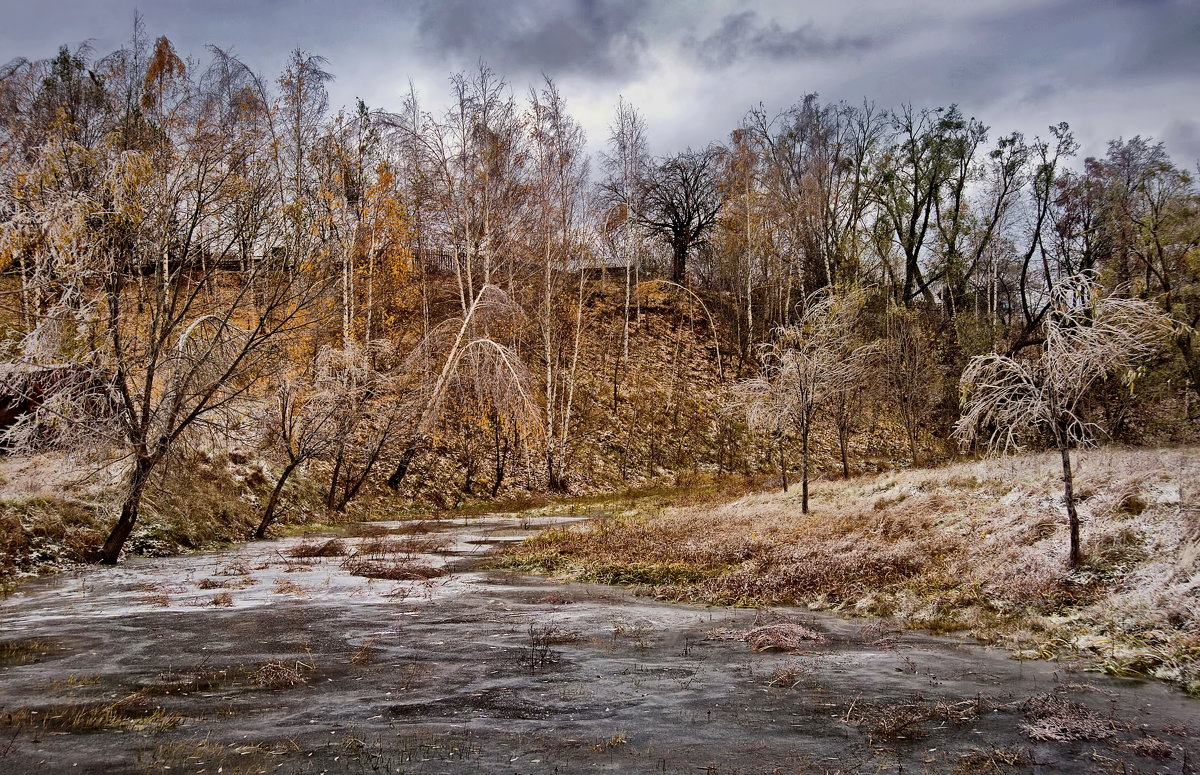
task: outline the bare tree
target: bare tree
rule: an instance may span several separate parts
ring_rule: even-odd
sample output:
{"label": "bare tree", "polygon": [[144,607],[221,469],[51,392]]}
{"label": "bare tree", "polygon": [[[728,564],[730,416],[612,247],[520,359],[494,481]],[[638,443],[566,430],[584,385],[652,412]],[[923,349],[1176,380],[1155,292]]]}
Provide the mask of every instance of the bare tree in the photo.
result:
{"label": "bare tree", "polygon": [[705,240],[709,231],[715,226],[723,204],[723,196],[717,184],[718,150],[712,147],[699,151],[688,150],[664,160],[652,171],[642,198],[642,211],[638,214],[639,222],[668,241],[672,252],[670,280],[684,286],[687,281],[687,260],[692,251]]}
{"label": "bare tree", "polygon": [[619,245],[625,261],[625,290],[621,366],[626,368],[629,357],[629,340],[632,294],[637,282],[635,276],[641,239],[635,228],[634,214],[640,210],[639,196],[643,190],[649,165],[645,121],[637,110],[629,103],[620,98],[609,138],[609,153],[601,153],[601,164],[607,177],[601,184],[601,201],[613,214],[614,227],[619,224]]}
{"label": "bare tree", "polygon": [[842,295],[819,293],[808,298],[807,307],[796,325],[776,330],[777,341],[763,347],[763,368],[759,377],[742,382],[736,390],[737,401],[744,408],[752,428],[770,431],[778,445],[784,492],[788,487],[783,447],[789,432],[798,433],[801,443],[802,512],[808,513],[809,437],[819,409],[832,403],[847,391],[853,390],[875,349],[873,345],[854,346],[853,335],[856,319],[863,307],[865,296],[861,290]]}
{"label": "bare tree", "polygon": [[[96,559],[114,564],[138,519],[143,496],[152,474],[174,453],[203,433],[222,435],[243,421],[239,407],[276,369],[287,342],[318,319],[316,302],[326,285],[319,266],[284,272],[269,254],[277,235],[268,231],[256,235],[257,257],[247,272],[221,268],[239,241],[242,226],[223,217],[227,203],[242,183],[236,172],[248,156],[266,157],[259,134],[221,132],[213,116],[227,96],[214,82],[175,70],[172,89],[179,95],[167,113],[159,103],[158,143],[141,150],[126,150],[113,138],[91,150],[73,142],[47,144],[36,150],[25,187],[13,193],[24,215],[18,224],[5,224],[6,239],[18,239],[30,262],[42,307],[19,347],[16,368],[42,368],[65,364],[88,371],[90,379],[66,382],[31,415],[9,430],[10,439],[33,441],[36,428],[55,423],[57,444],[114,449],[129,465],[116,521]],[[85,182],[65,173],[82,161],[90,171]],[[254,120],[255,106],[247,106],[246,121]]]}
{"label": "bare tree", "polygon": [[1171,323],[1152,303],[1112,295],[1102,296],[1091,274],[1078,274],[1057,283],[1044,324],[1045,341],[1039,358],[1021,360],[996,353],[973,357],[962,376],[963,412],[952,435],[964,446],[980,441],[991,450],[1019,449],[1027,438],[1038,433],[1049,434],[1061,456],[1064,496],[1070,531],[1069,565],[1076,567],[1081,559],[1078,515],[1076,510],[1070,449],[1093,438],[1097,427],[1083,418],[1083,403],[1093,385],[1102,378],[1153,353]]}
{"label": "bare tree", "polygon": [[[371,366],[377,354],[390,348],[389,343],[376,340],[363,347],[352,342],[345,348],[322,347],[316,356],[310,380],[284,380],[276,392],[274,404],[266,414],[265,425],[269,443],[284,453],[285,463],[253,537],[261,539],[277,517],[277,511],[285,484],[293,473],[307,462],[335,450],[335,474],[331,481],[329,503],[331,507],[344,506],[365,480],[379,452],[391,438],[374,438],[372,443],[365,445],[370,463],[356,480],[346,471],[348,446],[357,442],[362,428],[376,412],[370,398],[386,386],[386,379]],[[347,497],[340,503],[334,500],[340,483]]]}

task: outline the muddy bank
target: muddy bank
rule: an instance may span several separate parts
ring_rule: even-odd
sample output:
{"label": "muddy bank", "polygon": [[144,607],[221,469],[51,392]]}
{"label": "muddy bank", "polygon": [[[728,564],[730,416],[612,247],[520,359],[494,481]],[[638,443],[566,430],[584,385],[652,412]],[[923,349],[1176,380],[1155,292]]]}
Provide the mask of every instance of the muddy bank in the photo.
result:
{"label": "muddy bank", "polygon": [[[670,604],[634,596],[625,590],[480,569],[480,559],[497,545],[519,539],[550,520],[492,519],[413,526],[394,523],[336,545],[312,538],[253,544],[210,555],[153,560],[37,581],[0,603],[0,772],[485,773],[1102,772],[1191,772],[1199,754],[1200,704],[1158,685],[1077,672],[1070,664],[1015,661],[981,646],[787,609],[759,611]],[[777,633],[812,631],[785,651],[736,639],[744,632],[775,624]]]}

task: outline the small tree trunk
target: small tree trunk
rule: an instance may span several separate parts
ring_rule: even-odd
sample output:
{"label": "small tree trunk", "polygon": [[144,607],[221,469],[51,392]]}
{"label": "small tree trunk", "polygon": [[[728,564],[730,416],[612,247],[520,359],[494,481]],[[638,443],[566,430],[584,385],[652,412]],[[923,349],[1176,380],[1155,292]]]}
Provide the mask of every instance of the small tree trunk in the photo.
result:
{"label": "small tree trunk", "polygon": [[777,435],[777,444],[780,470],[782,481],[783,492],[787,494],[789,487],[789,483],[788,479],[786,462],[784,453],[783,434]]}
{"label": "small tree trunk", "polygon": [[121,508],[119,519],[110,532],[99,554],[100,564],[115,565],[122,549],[134,527],[139,513],[141,500],[152,469],[157,461],[141,457],[137,457],[129,477],[128,489]]}
{"label": "small tree trunk", "polygon": [[849,431],[843,423],[839,423],[838,432],[840,454],[843,479],[848,479],[850,475],[848,463],[848,445]]}
{"label": "small tree trunk", "polygon": [[802,513],[807,514],[809,510],[808,469],[809,447],[809,424],[806,422],[802,432],[801,471]]}
{"label": "small tree trunk", "polygon": [[418,452],[417,442],[415,442],[404,450],[396,467],[387,480],[387,486],[393,491],[397,490],[400,485],[407,474]]}
{"label": "small tree trunk", "polygon": [[330,479],[330,483],[327,498],[327,507],[331,510],[335,510],[337,502],[337,490],[341,477],[341,473],[344,461],[344,450],[339,450],[335,460],[335,464]]}
{"label": "small tree trunk", "polygon": [[1061,456],[1063,473],[1064,495],[1069,524],[1069,539],[1070,543],[1069,566],[1073,568],[1078,567],[1081,561],[1080,536],[1080,525],[1075,503],[1075,498],[1073,490],[1073,474],[1068,445],[1063,441],[1059,441],[1058,445]]}
{"label": "small tree trunk", "polygon": [[269,526],[273,523],[282,492],[286,482],[299,463],[299,461],[293,461],[284,468],[277,483],[272,492],[265,508],[263,516],[254,534],[254,539],[263,539]]}
{"label": "small tree trunk", "polygon": [[548,450],[546,459],[547,463],[548,483],[549,489],[555,492],[566,492],[567,488],[565,483],[563,474],[565,473],[556,462],[553,451]]}

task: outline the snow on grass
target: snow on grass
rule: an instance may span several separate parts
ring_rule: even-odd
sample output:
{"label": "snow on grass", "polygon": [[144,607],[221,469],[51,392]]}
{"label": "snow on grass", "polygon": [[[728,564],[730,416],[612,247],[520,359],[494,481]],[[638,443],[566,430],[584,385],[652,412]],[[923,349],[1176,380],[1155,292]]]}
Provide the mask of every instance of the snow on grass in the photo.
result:
{"label": "snow on grass", "polygon": [[510,553],[504,564],[586,580],[642,584],[659,597],[739,605],[798,604],[894,618],[910,626],[940,631],[963,630],[1041,656],[1081,654],[1109,673],[1157,676],[1200,691],[1200,449],[1102,449],[1075,452],[1085,561],[1074,573],[1067,567],[1068,539],[1057,454],[1033,454],[965,462],[934,469],[905,470],[849,480],[816,482],[812,492],[812,514],[801,515],[797,493],[761,493],[720,506],[698,506],[651,517],[633,516],[543,534]]}

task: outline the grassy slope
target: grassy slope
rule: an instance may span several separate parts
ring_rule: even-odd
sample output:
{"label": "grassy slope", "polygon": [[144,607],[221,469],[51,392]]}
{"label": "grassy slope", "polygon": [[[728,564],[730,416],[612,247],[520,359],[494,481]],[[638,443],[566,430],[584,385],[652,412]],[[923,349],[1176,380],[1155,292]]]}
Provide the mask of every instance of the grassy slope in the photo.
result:
{"label": "grassy slope", "polygon": [[1059,464],[1055,455],[1029,455],[815,484],[812,513],[801,515],[796,494],[759,494],[722,505],[633,512],[578,528],[552,530],[532,539],[501,560],[504,565],[584,580],[647,585],[650,593],[664,598],[737,605],[799,604],[866,615],[893,617],[909,626],[940,631],[963,631],[1019,649],[1025,657],[1082,654],[1110,673],[1163,677],[1200,694],[1200,447],[1168,449],[1100,449],[1078,453],[1077,475],[1086,559],[1083,568],[1069,573],[1065,565],[1067,543]]}

